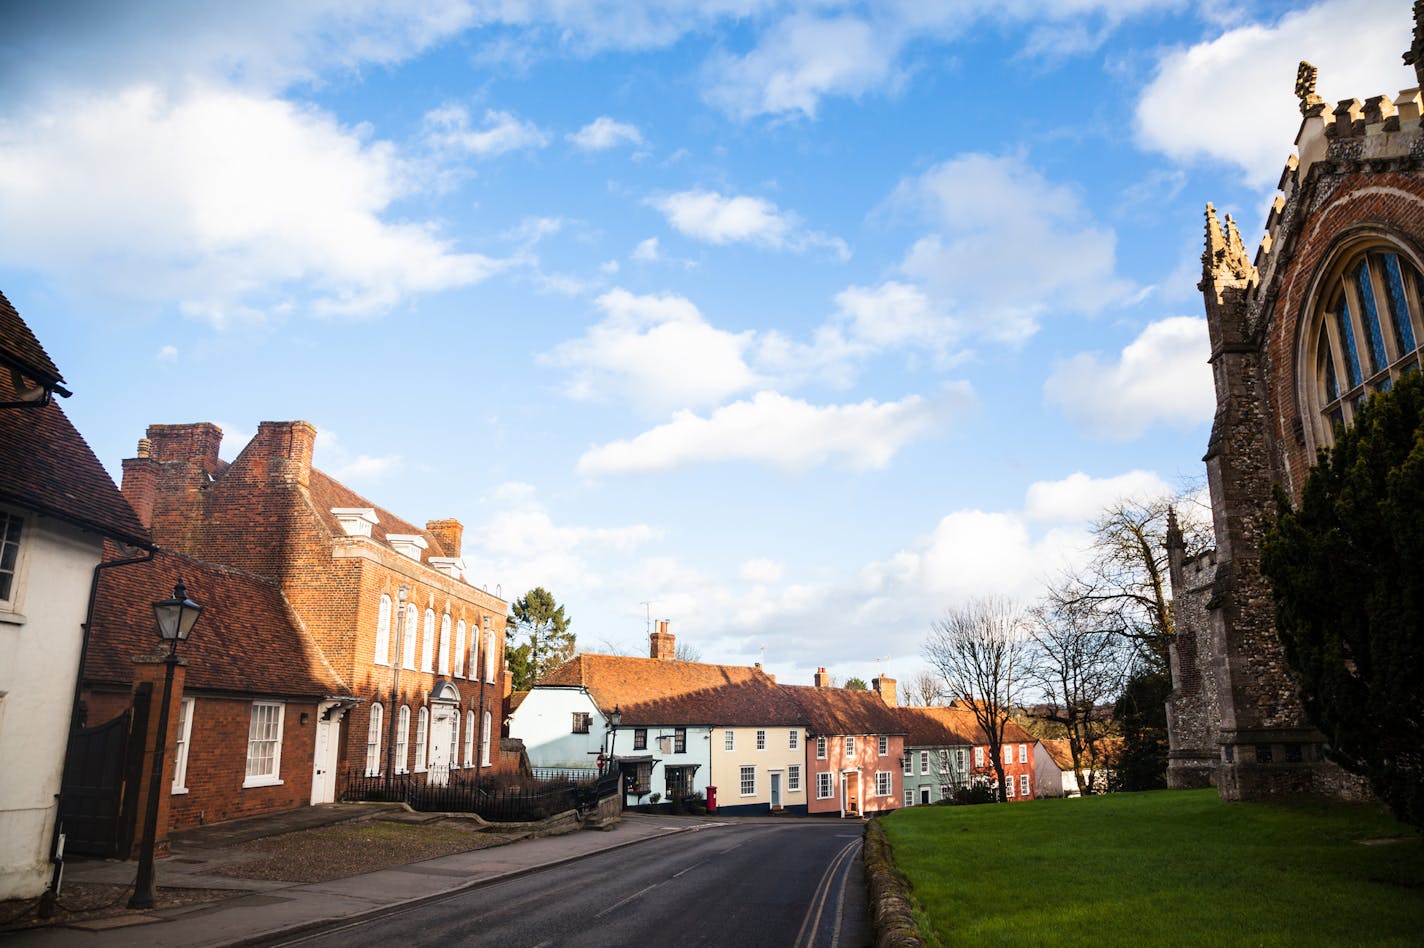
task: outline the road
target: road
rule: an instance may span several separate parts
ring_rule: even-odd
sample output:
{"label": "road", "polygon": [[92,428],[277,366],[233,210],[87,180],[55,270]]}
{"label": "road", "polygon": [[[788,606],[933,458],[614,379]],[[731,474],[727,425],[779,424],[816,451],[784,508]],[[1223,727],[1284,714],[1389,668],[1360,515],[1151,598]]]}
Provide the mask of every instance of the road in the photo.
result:
{"label": "road", "polygon": [[694,831],[642,843],[350,923],[340,923],[279,944],[332,948],[385,944],[406,948],[418,946],[487,945],[508,948],[559,946],[636,946],[672,943],[681,946],[785,946],[789,948],[860,948],[871,941],[860,853],[861,825],[817,820],[757,821],[700,824]]}

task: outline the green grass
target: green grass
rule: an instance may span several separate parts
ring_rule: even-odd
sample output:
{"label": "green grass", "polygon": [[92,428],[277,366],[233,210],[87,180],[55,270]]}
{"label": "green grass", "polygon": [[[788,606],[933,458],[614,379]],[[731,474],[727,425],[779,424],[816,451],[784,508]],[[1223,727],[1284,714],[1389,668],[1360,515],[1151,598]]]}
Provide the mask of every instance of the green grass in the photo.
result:
{"label": "green grass", "polygon": [[1208,790],[1158,792],[966,807],[914,807],[897,811],[884,820],[896,864],[910,881],[919,916],[945,944],[1238,945],[1424,944],[1424,846],[1417,831],[1396,822],[1379,806],[1223,804]]}

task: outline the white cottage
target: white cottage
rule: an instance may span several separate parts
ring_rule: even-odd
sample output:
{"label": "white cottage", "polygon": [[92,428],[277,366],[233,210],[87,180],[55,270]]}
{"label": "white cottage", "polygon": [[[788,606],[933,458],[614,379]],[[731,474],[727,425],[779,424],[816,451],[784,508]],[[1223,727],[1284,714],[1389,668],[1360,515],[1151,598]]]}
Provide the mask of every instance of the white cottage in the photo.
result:
{"label": "white cottage", "polygon": [[[0,899],[33,897],[42,893],[50,876],[59,789],[76,688],[89,595],[106,539],[150,549],[149,535],[78,432],[53,400],[53,394],[68,395],[58,370],[8,300],[0,293],[0,654],[0,759],[6,763],[0,770]],[[152,598],[161,599],[170,591],[159,589]]]}

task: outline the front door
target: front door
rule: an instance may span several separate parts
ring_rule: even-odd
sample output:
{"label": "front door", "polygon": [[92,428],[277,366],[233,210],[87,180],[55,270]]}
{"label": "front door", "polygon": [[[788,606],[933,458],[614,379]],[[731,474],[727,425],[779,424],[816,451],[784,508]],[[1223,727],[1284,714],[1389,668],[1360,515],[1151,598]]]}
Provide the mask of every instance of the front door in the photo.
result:
{"label": "front door", "polygon": [[842,774],[842,797],[843,803],[842,816],[861,816],[861,798],[860,775],[859,771],[849,771]]}
{"label": "front door", "polygon": [[922,786],[920,789],[920,803],[923,805],[927,805],[931,803],[931,788],[928,786]]}
{"label": "front door", "polygon": [[451,730],[454,719],[454,710],[451,706],[435,705],[432,712],[427,784],[444,787],[448,782],[450,769],[450,752],[452,740]]}
{"label": "front door", "polygon": [[334,802],[336,781],[339,723],[339,719],[327,719],[326,715],[319,712],[317,717],[315,737],[314,764],[311,799],[311,804],[317,804]]}
{"label": "front door", "polygon": [[782,808],[782,799],[781,784],[782,774],[779,772],[770,772],[770,805],[773,810]]}

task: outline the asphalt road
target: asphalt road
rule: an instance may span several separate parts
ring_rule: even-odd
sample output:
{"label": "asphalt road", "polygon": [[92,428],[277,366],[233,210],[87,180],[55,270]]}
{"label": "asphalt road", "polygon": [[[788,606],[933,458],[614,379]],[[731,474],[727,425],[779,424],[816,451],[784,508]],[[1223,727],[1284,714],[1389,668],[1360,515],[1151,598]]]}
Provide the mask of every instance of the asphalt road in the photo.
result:
{"label": "asphalt road", "polygon": [[786,946],[790,948],[860,948],[871,942],[860,850],[861,825],[808,819],[705,824],[690,832],[649,841],[351,923],[339,923],[281,944],[343,948],[359,945],[423,946],[486,945],[506,948],[568,946]]}

